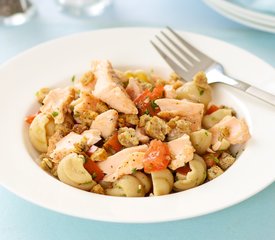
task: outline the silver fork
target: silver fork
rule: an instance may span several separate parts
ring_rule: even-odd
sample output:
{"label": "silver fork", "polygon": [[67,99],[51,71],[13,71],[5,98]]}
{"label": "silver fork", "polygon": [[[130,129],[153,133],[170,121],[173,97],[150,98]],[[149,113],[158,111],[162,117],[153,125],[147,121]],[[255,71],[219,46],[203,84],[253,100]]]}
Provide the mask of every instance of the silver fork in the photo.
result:
{"label": "silver fork", "polygon": [[[193,77],[197,72],[201,71],[205,71],[207,75],[208,81],[210,83],[220,82],[241,90],[265,102],[275,106],[275,96],[267,92],[262,90],[242,81],[234,79],[226,75],[225,74],[224,69],[222,65],[200,51],[185,40],[182,37],[169,27],[167,27],[168,32],[169,30],[169,35],[161,31],[162,36],[167,40],[165,41],[161,40],[163,39],[157,36],[156,37],[160,43],[182,66],[178,64],[159,47],[152,40],[151,42],[154,47],[163,58],[170,67],[182,78],[187,81],[191,81]],[[183,48],[184,45],[191,53],[197,57],[195,58]],[[174,36],[173,37],[178,40],[177,42],[168,35]],[[167,42],[173,46],[173,49],[166,43]]]}

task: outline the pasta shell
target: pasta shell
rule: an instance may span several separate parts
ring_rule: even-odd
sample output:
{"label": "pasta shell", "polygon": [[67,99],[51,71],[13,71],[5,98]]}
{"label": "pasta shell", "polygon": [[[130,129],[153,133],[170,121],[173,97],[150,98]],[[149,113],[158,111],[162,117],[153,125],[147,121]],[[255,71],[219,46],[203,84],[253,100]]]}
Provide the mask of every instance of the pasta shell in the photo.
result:
{"label": "pasta shell", "polygon": [[32,144],[35,148],[37,150],[40,152],[47,152],[48,144],[48,139],[54,132],[54,127],[55,125],[53,120],[52,117],[47,114],[43,113],[40,113],[35,117],[30,126],[29,130],[29,134],[30,140]]}

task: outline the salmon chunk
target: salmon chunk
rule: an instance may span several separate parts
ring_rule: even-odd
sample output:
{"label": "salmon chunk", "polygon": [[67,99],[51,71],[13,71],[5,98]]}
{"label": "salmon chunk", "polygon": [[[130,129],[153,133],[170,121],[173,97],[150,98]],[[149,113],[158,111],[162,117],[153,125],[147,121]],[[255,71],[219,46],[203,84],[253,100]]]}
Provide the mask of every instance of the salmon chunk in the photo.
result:
{"label": "salmon chunk", "polygon": [[74,107],[74,111],[80,113],[89,110],[96,111],[97,109],[97,104],[99,103],[99,99],[95,98],[92,94],[90,94],[87,92],[82,92],[79,98],[72,103],[72,104]]}
{"label": "salmon chunk", "polygon": [[237,119],[236,117],[232,116],[225,116],[220,122],[216,124],[208,130],[212,133],[212,145],[216,144],[217,142],[222,140],[223,138],[227,140],[230,144],[242,144],[246,142],[250,137],[250,135],[248,127],[246,123],[243,119]]}
{"label": "salmon chunk", "polygon": [[135,78],[130,78],[129,81],[128,86],[127,84],[126,91],[129,96],[130,96],[131,100],[135,100],[142,92],[143,91],[141,86],[137,79]]}
{"label": "salmon chunk", "polygon": [[155,102],[159,107],[161,111],[157,114],[162,118],[170,119],[177,116],[192,123],[190,127],[192,131],[195,131],[200,129],[203,115],[204,108],[204,104],[199,103],[195,103],[185,100],[180,100],[164,98],[163,99],[159,99],[155,100]]}
{"label": "salmon chunk", "polygon": [[105,138],[105,139],[112,135],[112,134],[115,130],[117,125],[118,116],[118,112],[112,109],[102,113],[96,117],[94,121],[92,122],[91,129],[96,129],[100,131],[103,138]]}
{"label": "salmon chunk", "polygon": [[71,132],[63,138],[58,142],[56,143],[56,147],[50,155],[50,157],[54,159],[57,162],[63,158],[66,155],[70,153],[80,151],[85,149],[83,148],[88,148],[94,144],[101,140],[100,133],[100,131],[95,129],[85,130],[82,134],[78,134],[74,132]]}
{"label": "salmon chunk", "polygon": [[126,174],[130,174],[139,169],[143,169],[143,161],[144,153],[147,151],[148,147],[147,145],[141,145],[139,146],[138,146],[127,148],[109,157],[104,161],[98,162],[97,164],[99,167],[106,175],[103,179],[103,181],[112,182],[113,182],[121,176]]}
{"label": "salmon chunk", "polygon": [[57,88],[50,91],[43,101],[43,105],[41,106],[40,110],[42,113],[46,113],[52,115],[56,124],[61,124],[64,122],[65,116],[68,111],[70,103],[74,100],[75,94],[75,90],[71,87],[68,87],[64,88]]}
{"label": "salmon chunk", "polygon": [[164,94],[165,98],[174,99],[176,98],[177,94],[176,95],[176,91],[173,86],[174,85],[165,85],[164,88]]}
{"label": "salmon chunk", "polygon": [[170,169],[175,170],[180,167],[184,166],[185,164],[193,159],[193,154],[195,151],[195,150],[191,143],[190,138],[187,134],[185,134],[182,136],[172,141],[168,142],[168,146],[171,154],[172,154],[172,160],[169,166]]}
{"label": "salmon chunk", "polygon": [[106,61],[94,61],[94,73],[96,80],[95,89],[94,87],[93,95],[109,105],[111,107],[115,109],[119,112],[127,114],[137,114],[138,110],[128,95],[123,87],[118,83],[116,75],[112,66],[110,62]]}

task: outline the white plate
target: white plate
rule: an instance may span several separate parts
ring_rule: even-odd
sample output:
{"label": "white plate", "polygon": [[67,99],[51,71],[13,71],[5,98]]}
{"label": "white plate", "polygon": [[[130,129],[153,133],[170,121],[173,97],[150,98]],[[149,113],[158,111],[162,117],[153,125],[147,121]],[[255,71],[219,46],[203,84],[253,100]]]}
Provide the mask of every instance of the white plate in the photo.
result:
{"label": "white plate", "polygon": [[257,29],[273,33],[275,32],[275,17],[262,13],[249,10],[237,5],[224,0],[204,0],[206,4],[207,4],[215,10],[226,17],[227,17],[244,25]]}
{"label": "white plate", "polygon": [[[65,83],[69,84],[72,75],[81,73],[89,69],[91,60],[96,59],[110,59],[116,68],[153,69],[165,77],[171,71],[149,43],[159,29],[126,28],[118,29],[102,30],[78,34],[48,42],[31,49],[9,61],[0,67],[0,77],[2,84],[0,97],[2,114],[0,128],[1,136],[0,141],[2,152],[0,162],[0,180],[4,186],[21,197],[46,208],[69,215],[90,219],[119,222],[154,222],[183,219],[210,213],[230,206],[244,200],[263,189],[274,181],[275,173],[275,162],[272,156],[272,148],[274,148],[275,120],[274,108],[236,90],[220,85],[214,87],[214,97],[216,102],[234,107],[241,116],[245,117],[249,125],[252,136],[245,150],[235,164],[221,176],[210,182],[193,189],[178,193],[159,197],[141,198],[127,198],[103,196],[79,190],[64,184],[50,176],[39,168],[32,157],[37,155],[29,143],[27,133],[27,126],[24,122],[25,116],[36,111],[39,105],[35,104],[34,94],[38,89],[44,86],[54,87]],[[229,74],[260,87],[264,86],[275,93],[275,73],[272,67],[254,56],[240,49],[218,40],[199,35],[182,32],[181,34],[213,58],[223,63]]]}

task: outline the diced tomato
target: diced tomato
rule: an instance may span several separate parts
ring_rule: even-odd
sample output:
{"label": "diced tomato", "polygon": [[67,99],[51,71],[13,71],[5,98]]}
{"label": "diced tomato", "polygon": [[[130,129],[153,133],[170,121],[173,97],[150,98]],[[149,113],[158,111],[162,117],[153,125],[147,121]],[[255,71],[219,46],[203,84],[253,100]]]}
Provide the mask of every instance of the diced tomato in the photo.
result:
{"label": "diced tomato", "polygon": [[166,169],[171,160],[170,153],[168,146],[164,143],[159,140],[152,140],[147,151],[145,153],[143,161],[144,169],[145,172],[148,173],[161,170]]}
{"label": "diced tomato", "polygon": [[97,182],[103,179],[104,175],[103,171],[99,168],[95,162],[90,159],[89,159],[84,163],[84,167],[92,176],[94,181],[95,180]]}
{"label": "diced tomato", "polygon": [[27,115],[29,116],[25,117],[25,122],[29,124],[31,124],[35,117],[40,113],[42,113],[40,111],[35,114]]}
{"label": "diced tomato", "polygon": [[159,85],[155,87],[152,92],[150,98],[151,100],[155,100],[162,97],[163,95],[164,90],[164,86],[163,85]]}
{"label": "diced tomato", "polygon": [[120,151],[122,148],[123,147],[118,140],[118,132],[115,132],[107,141],[104,145],[104,148],[108,149],[110,148],[116,152]]}
{"label": "diced tomato", "polygon": [[152,92],[148,89],[147,89],[137,97],[134,101],[135,104],[139,110],[139,113],[142,115],[146,113],[146,114],[150,114],[151,116],[155,116],[160,111],[159,107],[155,104],[154,100],[155,100],[162,97],[163,95],[164,90],[164,86],[163,85],[159,85],[155,87]]}
{"label": "diced tomato", "polygon": [[219,107],[215,105],[211,105],[210,108],[207,109],[206,114],[207,115],[212,113],[218,110],[219,108]]}
{"label": "diced tomato", "polygon": [[134,102],[138,108],[141,112],[145,112],[147,108],[150,101],[150,98],[149,97],[151,93],[149,89],[147,89],[141,93],[134,101]]}
{"label": "diced tomato", "polygon": [[177,169],[176,168],[176,172],[182,174],[183,175],[187,175],[187,173],[191,171],[191,169],[189,165],[190,164],[186,164],[186,165]]}

